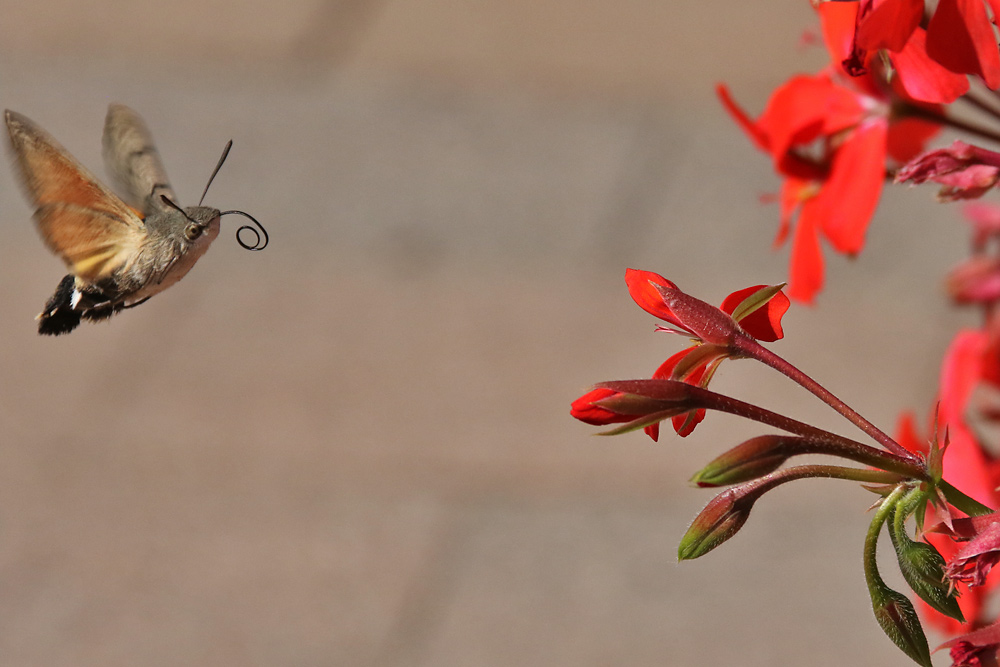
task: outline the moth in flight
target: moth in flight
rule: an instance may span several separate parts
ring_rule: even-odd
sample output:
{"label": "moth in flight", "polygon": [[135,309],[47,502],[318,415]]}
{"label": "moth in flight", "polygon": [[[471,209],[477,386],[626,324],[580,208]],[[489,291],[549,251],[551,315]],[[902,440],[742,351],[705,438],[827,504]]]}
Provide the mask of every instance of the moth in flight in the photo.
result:
{"label": "moth in flight", "polygon": [[[121,104],[111,104],[106,119],[102,143],[106,165],[125,195],[124,201],[89,172],[43,129],[22,114],[7,110],[5,118],[15,159],[26,192],[35,209],[34,222],[46,246],[64,261],[70,273],[64,277],[38,317],[40,334],[57,335],[73,331],[83,319],[99,321],[138,305],[181,280],[206,251],[219,232],[221,215],[240,214],[252,220],[261,231],[245,224],[237,232],[237,241],[245,248],[258,251],[267,245],[267,231],[251,216],[241,211],[224,211],[202,205],[180,208],[147,126],[136,112]],[[230,140],[202,195],[202,200],[232,145]],[[246,229],[257,236],[253,244],[244,243],[239,234]]]}

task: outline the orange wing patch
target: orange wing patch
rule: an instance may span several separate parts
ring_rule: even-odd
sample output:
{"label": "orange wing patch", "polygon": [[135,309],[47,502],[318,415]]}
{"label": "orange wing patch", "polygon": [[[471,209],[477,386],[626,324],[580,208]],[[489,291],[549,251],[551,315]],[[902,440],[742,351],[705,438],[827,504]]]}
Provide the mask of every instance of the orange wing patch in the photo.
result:
{"label": "orange wing patch", "polygon": [[119,198],[99,181],[46,132],[22,115],[7,110],[6,120],[23,182],[36,207],[35,217],[36,225],[47,246],[64,261],[74,274],[91,282],[107,277],[138,249],[146,235],[142,219]]}
{"label": "orange wing patch", "polygon": [[129,257],[138,252],[143,236],[116,218],[103,212],[74,205],[61,203],[42,206],[37,209],[34,216],[38,230],[49,249],[63,260],[73,274],[91,282],[106,278],[123,265]]}

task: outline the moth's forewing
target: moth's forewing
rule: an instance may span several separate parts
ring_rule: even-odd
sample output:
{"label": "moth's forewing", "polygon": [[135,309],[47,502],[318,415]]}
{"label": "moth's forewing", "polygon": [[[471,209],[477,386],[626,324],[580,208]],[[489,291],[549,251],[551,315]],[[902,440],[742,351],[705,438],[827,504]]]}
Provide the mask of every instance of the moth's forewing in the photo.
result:
{"label": "moth's forewing", "polygon": [[145,217],[157,211],[168,210],[162,201],[161,194],[177,203],[177,199],[172,189],[150,131],[141,117],[129,107],[119,104],[111,104],[108,109],[103,136],[103,152],[106,166],[118,185],[125,193],[127,201],[141,211]]}
{"label": "moth's forewing", "polygon": [[100,182],[47,133],[23,115],[7,110],[5,117],[15,157],[25,189],[36,207],[34,218],[38,229],[47,246],[64,261],[74,274],[91,282],[107,277],[137,252],[145,234],[143,222],[136,213]]}

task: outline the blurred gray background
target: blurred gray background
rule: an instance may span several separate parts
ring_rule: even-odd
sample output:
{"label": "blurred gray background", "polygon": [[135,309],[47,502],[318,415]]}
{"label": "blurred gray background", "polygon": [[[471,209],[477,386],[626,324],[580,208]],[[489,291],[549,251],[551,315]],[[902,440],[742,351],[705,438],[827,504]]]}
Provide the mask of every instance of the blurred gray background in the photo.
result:
{"label": "blurred gray background", "polygon": [[[600,437],[568,416],[568,403],[597,380],[646,376],[683,342],[653,333],[655,321],[630,301],[621,278],[627,266],[657,271],[712,303],[739,287],[785,279],[788,250],[771,250],[778,211],[757,201],[779,182],[714,99],[713,84],[724,79],[754,114],[785,77],[824,65],[824,52],[800,47],[801,32],[814,25],[809,4],[630,0],[254,0],[0,1],[0,99],[33,119],[100,175],[101,127],[108,102],[126,102],[147,117],[182,203],[194,204],[227,138],[236,144],[205,203],[250,211],[272,234],[265,252],[245,253],[233,240],[240,218],[226,218],[215,246],[184,281],[140,308],[57,339],[38,337],[33,319],[65,271],[38,239],[12,173],[0,176],[0,426],[0,663],[7,665],[370,665],[374,666],[908,664],[873,622],[859,561],[871,496],[852,484],[804,481],[765,497],[740,536],[700,561],[676,564],[676,545],[691,518],[713,495],[686,482],[705,461],[761,430],[733,418],[713,414],[690,438]],[[883,198],[864,253],[854,261],[828,255],[828,286],[815,309],[794,305],[776,349],[888,431],[902,409],[915,409],[923,422],[933,400],[940,354],[962,317],[948,309],[940,285],[943,272],[963,255],[967,240],[955,210],[932,204],[932,191],[892,189]],[[768,369],[733,361],[720,369],[714,388],[853,435],[827,408]]]}

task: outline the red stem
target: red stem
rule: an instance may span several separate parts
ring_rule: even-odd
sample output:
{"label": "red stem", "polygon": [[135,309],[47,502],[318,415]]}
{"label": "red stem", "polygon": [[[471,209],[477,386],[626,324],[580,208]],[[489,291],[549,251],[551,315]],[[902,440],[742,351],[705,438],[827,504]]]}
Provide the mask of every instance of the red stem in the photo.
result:
{"label": "red stem", "polygon": [[920,460],[869,421],[810,377],[782,358],[761,345],[754,339],[748,336],[738,336],[732,345],[738,353],[762,362],[780,372],[799,384],[825,402],[877,442],[889,451],[910,461]]}

